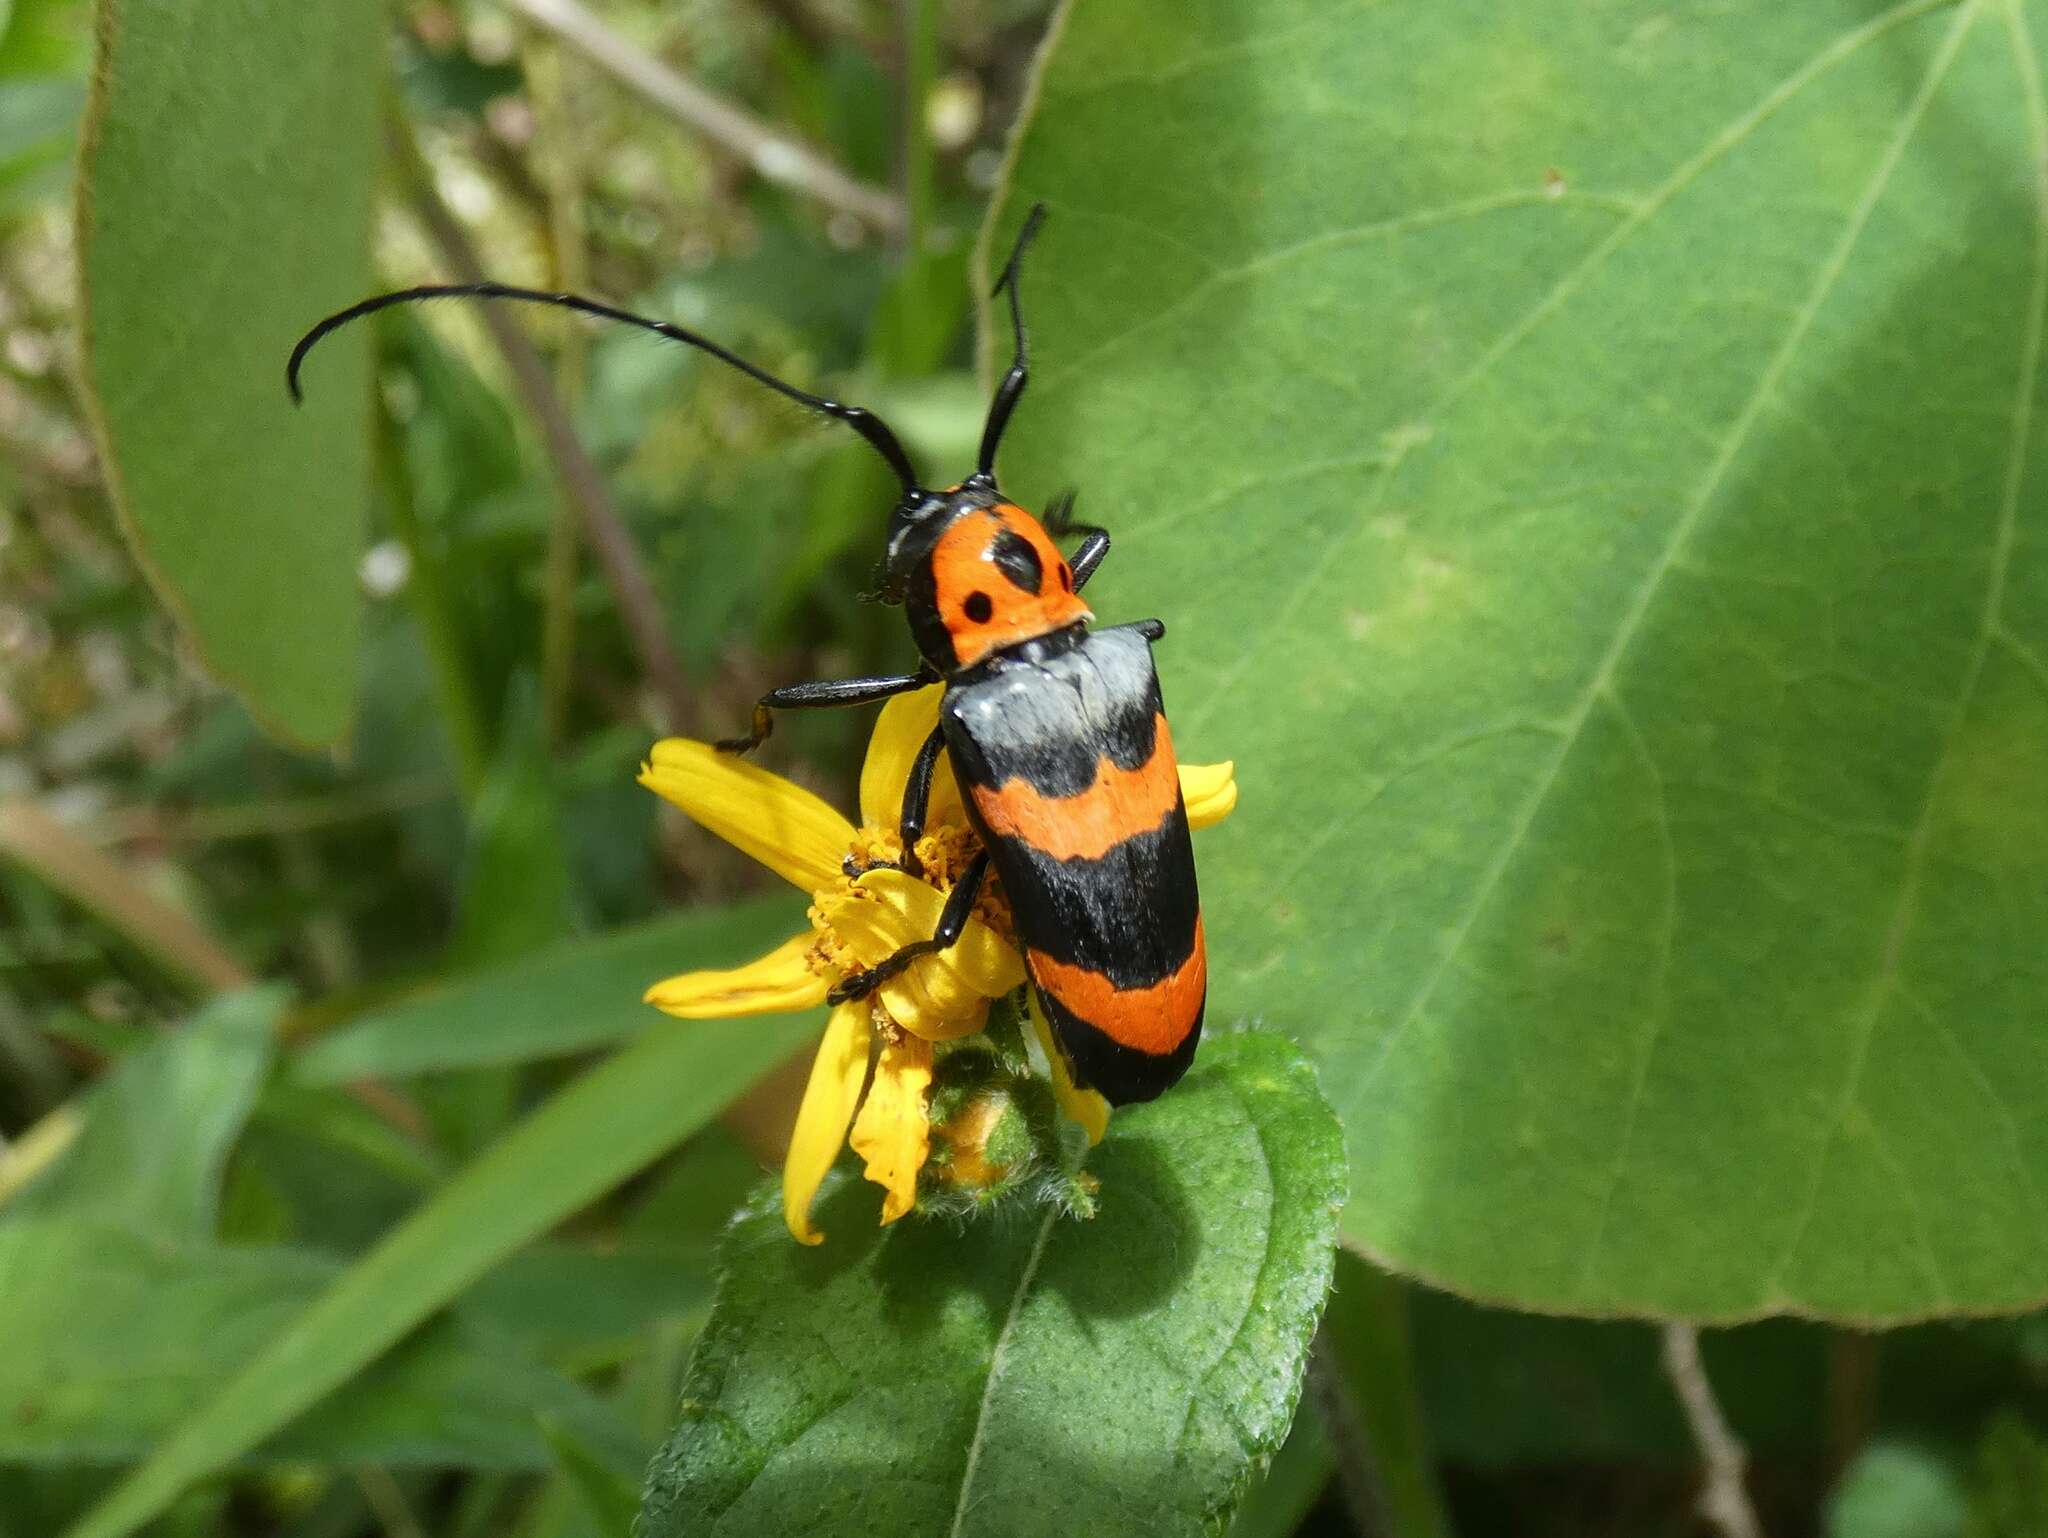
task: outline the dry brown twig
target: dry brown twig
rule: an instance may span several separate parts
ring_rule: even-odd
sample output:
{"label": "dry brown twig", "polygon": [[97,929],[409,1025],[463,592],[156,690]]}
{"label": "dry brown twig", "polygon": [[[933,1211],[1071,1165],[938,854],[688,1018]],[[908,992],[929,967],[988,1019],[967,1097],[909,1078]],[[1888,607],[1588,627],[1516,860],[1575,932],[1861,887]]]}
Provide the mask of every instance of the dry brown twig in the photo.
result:
{"label": "dry brown twig", "polygon": [[[664,728],[678,729],[688,718],[691,691],[671,639],[656,593],[631,534],[613,505],[603,479],[585,451],[536,346],[500,306],[487,303],[480,307],[482,320],[542,441],[564,495],[573,505],[642,664],[659,697]],[[480,282],[487,276],[476,245],[436,191],[430,171],[403,125],[392,125],[392,149],[413,211],[457,282]]]}
{"label": "dry brown twig", "polygon": [[656,109],[703,135],[750,165],[759,174],[893,236],[900,231],[905,219],[903,202],[885,189],[862,182],[792,135],[778,129],[701,86],[629,41],[574,0],[505,0],[509,10],[559,39]]}

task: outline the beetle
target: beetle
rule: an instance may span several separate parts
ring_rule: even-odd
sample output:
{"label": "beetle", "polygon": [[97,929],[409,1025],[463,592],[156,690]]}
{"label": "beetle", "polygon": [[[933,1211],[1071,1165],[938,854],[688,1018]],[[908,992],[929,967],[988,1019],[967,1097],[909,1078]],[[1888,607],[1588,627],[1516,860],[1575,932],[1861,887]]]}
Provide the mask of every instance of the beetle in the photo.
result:
{"label": "beetle", "polygon": [[[757,701],[747,734],[718,744],[733,754],[753,751],[771,734],[776,711],[858,706],[943,682],[939,722],[914,758],[899,818],[904,863],[913,875],[940,753],[949,758],[981,845],[951,890],[933,935],[841,980],[828,997],[835,1003],[864,997],[913,963],[958,941],[992,867],[1008,897],[1030,982],[1077,1080],[1118,1105],[1155,1098],[1180,1079],[1196,1051],[1206,999],[1206,951],[1189,827],[1151,646],[1165,635],[1158,619],[1098,628],[1080,593],[1111,548],[1103,528],[1072,522],[1072,494],[1056,499],[1043,522],[1001,492],[994,468],[1000,441],[1031,376],[1018,273],[1045,214],[1038,204],[1022,225],[993,293],[1007,298],[1014,355],[989,404],[974,472],[945,490],[925,490],[894,432],[875,413],[802,391],[695,332],[589,299],[487,282],[416,287],[371,298],[322,320],[299,341],[286,368],[288,389],[299,400],[299,369],[313,345],[340,325],[393,304],[455,296],[547,304],[638,327],[706,352],[783,395],[851,427],[882,456],[903,488],[889,516],[877,598],[903,607],[921,662],[910,672],[784,685]],[[1083,536],[1070,560],[1055,542],[1055,533]]]}

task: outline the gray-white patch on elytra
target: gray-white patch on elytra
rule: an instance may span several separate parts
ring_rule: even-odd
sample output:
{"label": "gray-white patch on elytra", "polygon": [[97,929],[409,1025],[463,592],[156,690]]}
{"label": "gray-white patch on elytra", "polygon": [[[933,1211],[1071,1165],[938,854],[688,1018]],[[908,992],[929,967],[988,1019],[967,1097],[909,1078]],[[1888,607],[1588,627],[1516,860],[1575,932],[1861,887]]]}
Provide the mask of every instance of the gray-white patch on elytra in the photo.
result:
{"label": "gray-white patch on elytra", "polygon": [[1134,628],[1111,628],[1093,633],[1072,650],[1040,661],[1003,663],[985,680],[953,690],[946,701],[946,714],[993,759],[1034,756],[1074,743],[1092,744],[1103,740],[1102,728],[1125,723],[1134,713],[1150,717],[1157,682],[1149,644]]}

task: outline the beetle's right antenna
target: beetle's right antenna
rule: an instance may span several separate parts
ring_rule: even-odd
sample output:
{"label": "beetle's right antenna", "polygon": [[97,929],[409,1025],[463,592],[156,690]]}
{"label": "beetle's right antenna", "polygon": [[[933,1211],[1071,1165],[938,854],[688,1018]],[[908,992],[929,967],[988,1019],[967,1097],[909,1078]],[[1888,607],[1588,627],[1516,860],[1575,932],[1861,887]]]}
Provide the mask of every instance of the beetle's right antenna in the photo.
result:
{"label": "beetle's right antenna", "polygon": [[1013,361],[997,388],[986,421],[979,452],[977,475],[992,481],[997,448],[1012,413],[1028,383],[1029,372],[1027,338],[1021,315],[1018,274],[1022,257],[1046,217],[1047,209],[1041,202],[1033,206],[1020,229],[1008,259],[992,293],[992,298],[1008,290],[1014,341]]}
{"label": "beetle's right antenna", "polygon": [[373,296],[321,320],[295,345],[287,365],[286,383],[294,403],[302,399],[299,374],[307,354],[321,339],[352,321],[395,305],[446,298],[474,298],[523,302],[564,308],[594,317],[630,325],[705,352],[794,401],[846,424],[873,446],[899,478],[907,495],[918,490],[916,474],[898,439],[882,419],[863,408],[833,401],[801,390],[703,336],[673,323],[643,317],[613,306],[571,294],[544,292],[491,282],[454,285],[429,285]]}

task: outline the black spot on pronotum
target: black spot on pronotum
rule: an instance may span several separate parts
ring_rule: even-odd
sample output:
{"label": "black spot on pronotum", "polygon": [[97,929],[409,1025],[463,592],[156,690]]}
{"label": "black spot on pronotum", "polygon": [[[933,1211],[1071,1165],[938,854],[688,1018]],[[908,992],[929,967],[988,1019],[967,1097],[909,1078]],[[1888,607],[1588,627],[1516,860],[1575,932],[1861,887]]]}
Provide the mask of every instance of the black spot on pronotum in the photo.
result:
{"label": "black spot on pronotum", "polygon": [[978,624],[988,622],[993,614],[993,601],[988,593],[978,590],[969,594],[964,603],[963,610],[968,619]]}
{"label": "black spot on pronotum", "polygon": [[1039,555],[1030,542],[1013,530],[1005,529],[994,537],[989,548],[989,559],[1016,587],[1035,596],[1041,591],[1043,570]]}

